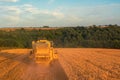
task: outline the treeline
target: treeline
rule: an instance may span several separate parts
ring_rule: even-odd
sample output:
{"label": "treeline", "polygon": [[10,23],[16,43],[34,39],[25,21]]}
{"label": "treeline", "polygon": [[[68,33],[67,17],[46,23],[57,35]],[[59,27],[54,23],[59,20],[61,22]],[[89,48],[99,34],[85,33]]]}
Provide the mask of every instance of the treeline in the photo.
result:
{"label": "treeline", "polygon": [[57,47],[75,47],[79,48],[79,47],[102,48],[116,48],[120,49],[120,26],[114,25],[109,25],[111,26],[103,27],[94,26],[88,27],[84,27],[80,26],[76,27],[67,27],[55,29],[49,30],[51,29],[45,30],[40,30],[42,29],[37,30],[35,29],[31,30],[27,30],[23,28],[15,30],[16,31],[0,31],[0,47],[6,47],[23,48],[31,48],[31,43],[33,40],[44,39],[50,40],[54,42],[54,46]]}

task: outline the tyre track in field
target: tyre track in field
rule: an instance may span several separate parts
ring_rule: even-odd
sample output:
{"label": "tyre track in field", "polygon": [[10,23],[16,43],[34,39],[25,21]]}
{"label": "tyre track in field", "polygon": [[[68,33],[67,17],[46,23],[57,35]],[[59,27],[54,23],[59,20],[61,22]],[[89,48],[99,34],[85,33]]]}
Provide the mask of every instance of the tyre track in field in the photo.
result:
{"label": "tyre track in field", "polygon": [[7,53],[0,53],[0,57],[3,57],[7,59],[0,60],[0,63],[4,63],[4,61],[8,61],[13,59],[14,58],[18,57],[20,55],[16,55]]}
{"label": "tyre track in field", "polygon": [[[8,60],[10,64],[14,63],[14,62],[18,62],[17,63],[14,67],[10,69],[3,75],[1,79],[4,80],[24,80],[20,77],[23,75],[24,75],[24,73],[28,66],[25,64],[27,64],[26,61],[23,60],[26,60],[26,54],[22,54],[18,55],[14,57],[10,58],[10,56]],[[8,62],[4,62],[4,64],[8,64]],[[9,67],[11,67],[10,65]],[[16,54],[15,53],[15,55],[16,55]],[[15,64],[13,64],[13,65],[14,65]],[[27,80],[27,79],[26,78],[26,80]]]}
{"label": "tyre track in field", "polygon": [[[11,53],[11,55],[7,53],[2,53],[2,56],[0,53],[0,56],[7,58],[3,60],[1,60],[0,65],[0,80],[2,77],[3,76],[9,72],[9,70],[11,70],[17,66],[18,62],[11,60],[17,57],[19,56],[17,55],[12,55]],[[2,80],[3,80],[3,79],[2,78]]]}
{"label": "tyre track in field", "polygon": [[11,61],[10,66],[9,65],[7,66],[2,66],[0,70],[1,74],[0,72],[0,79],[3,80],[5,79],[2,79],[4,75],[8,73],[8,72],[16,67],[19,63],[15,62],[14,64],[14,62],[12,63]]}
{"label": "tyre track in field", "polygon": [[[18,64],[13,68],[6,73],[2,78],[2,80],[10,80],[8,79],[13,80],[21,80],[20,76],[24,73],[22,72],[21,71],[22,66],[23,67],[21,63]],[[23,71],[23,70],[22,69],[22,71]]]}

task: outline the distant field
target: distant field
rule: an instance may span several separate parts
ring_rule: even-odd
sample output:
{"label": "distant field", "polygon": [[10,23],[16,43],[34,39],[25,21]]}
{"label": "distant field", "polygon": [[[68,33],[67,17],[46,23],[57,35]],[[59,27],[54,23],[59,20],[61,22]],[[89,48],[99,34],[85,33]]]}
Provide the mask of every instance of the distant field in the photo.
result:
{"label": "distant field", "polygon": [[19,28],[15,27],[13,28],[0,28],[0,30],[5,31],[13,31],[22,29],[29,30],[51,30],[60,29],[58,28],[48,28],[36,27],[17,27]]}
{"label": "distant field", "polygon": [[[31,49],[18,49],[4,50],[0,52],[0,80],[69,80],[67,79],[72,80],[120,80],[120,50],[118,49],[106,49],[88,48],[58,48],[55,50],[57,50],[59,57],[59,61],[54,64],[55,65],[48,68],[34,65],[30,59],[29,61],[28,54],[30,50]],[[41,72],[44,70],[46,73]]]}

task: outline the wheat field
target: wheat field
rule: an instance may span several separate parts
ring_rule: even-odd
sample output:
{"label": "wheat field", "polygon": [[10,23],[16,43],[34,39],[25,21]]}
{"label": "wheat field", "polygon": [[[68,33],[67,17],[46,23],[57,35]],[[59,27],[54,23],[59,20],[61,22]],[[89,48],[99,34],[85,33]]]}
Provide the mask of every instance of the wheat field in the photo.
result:
{"label": "wheat field", "polygon": [[120,80],[120,50],[118,49],[107,49],[89,48],[57,48],[58,58],[58,60],[54,62],[51,66],[46,66],[38,64],[32,63],[34,62],[30,59],[29,58],[30,49],[20,49],[2,50],[0,53],[0,80]]}
{"label": "wheat field", "polygon": [[69,78],[69,80],[120,80],[120,50],[110,49],[60,49],[58,50],[59,52],[59,57],[60,55],[59,59],[61,63]]}

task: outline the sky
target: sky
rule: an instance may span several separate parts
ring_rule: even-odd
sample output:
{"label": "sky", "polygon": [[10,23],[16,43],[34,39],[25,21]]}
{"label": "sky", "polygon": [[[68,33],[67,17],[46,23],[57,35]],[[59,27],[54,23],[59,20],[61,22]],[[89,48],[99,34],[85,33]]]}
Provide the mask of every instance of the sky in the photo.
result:
{"label": "sky", "polygon": [[120,0],[0,0],[0,27],[37,27],[48,26],[52,27],[75,26],[82,26],[97,25],[101,25],[116,24],[120,25]]}

